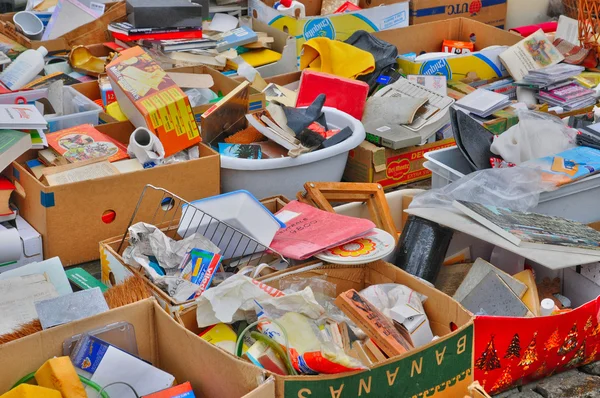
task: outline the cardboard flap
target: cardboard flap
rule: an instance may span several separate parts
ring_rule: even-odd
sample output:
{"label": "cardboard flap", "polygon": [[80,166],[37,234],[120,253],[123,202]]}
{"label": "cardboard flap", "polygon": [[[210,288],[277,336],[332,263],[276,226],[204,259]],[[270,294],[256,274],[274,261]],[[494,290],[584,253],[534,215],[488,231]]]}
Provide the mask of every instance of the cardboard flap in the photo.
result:
{"label": "cardboard flap", "polygon": [[234,133],[245,127],[246,123],[245,115],[247,112],[249,100],[249,94],[250,82],[244,82],[202,114],[202,137],[205,142],[210,143],[221,134]]}
{"label": "cardboard flap", "polygon": [[168,74],[178,86],[186,88],[211,88],[214,84],[213,77],[209,74],[182,73],[176,72],[168,72]]}

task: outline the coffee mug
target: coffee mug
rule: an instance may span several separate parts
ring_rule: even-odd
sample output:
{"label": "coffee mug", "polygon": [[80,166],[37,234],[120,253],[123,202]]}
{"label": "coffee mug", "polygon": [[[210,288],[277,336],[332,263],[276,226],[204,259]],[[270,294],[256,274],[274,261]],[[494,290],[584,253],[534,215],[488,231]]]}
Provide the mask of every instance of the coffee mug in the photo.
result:
{"label": "coffee mug", "polygon": [[27,11],[22,11],[16,13],[13,17],[13,21],[17,29],[21,32],[27,37],[32,40],[41,40],[44,30],[44,26],[41,20],[34,13]]}

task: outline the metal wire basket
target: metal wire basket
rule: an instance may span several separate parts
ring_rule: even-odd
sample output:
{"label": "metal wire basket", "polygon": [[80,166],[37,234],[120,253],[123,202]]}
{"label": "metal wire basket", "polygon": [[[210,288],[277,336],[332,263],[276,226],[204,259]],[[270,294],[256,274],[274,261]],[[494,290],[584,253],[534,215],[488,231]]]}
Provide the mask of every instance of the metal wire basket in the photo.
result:
{"label": "metal wire basket", "polygon": [[288,263],[282,256],[270,248],[267,243],[258,241],[246,233],[224,222],[201,210],[193,204],[166,190],[152,185],[146,185],[143,190],[119,245],[117,252],[121,255],[129,242],[128,230],[134,223],[143,222],[154,225],[159,228],[169,237],[175,240],[179,240],[196,233],[200,233],[220,248],[225,270],[234,272],[246,266],[254,266],[264,263]]}

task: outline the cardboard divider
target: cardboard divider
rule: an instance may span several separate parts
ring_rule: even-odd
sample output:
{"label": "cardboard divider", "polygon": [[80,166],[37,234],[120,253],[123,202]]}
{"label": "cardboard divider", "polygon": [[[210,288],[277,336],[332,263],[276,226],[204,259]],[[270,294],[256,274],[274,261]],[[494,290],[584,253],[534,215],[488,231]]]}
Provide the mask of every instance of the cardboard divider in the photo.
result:
{"label": "cardboard divider", "polygon": [[[128,173],[56,186],[45,186],[25,168],[23,160],[35,158],[35,151],[31,151],[6,170],[6,176],[12,181],[16,181],[25,189],[26,197],[15,196],[15,201],[21,214],[43,237],[45,259],[60,255],[63,265],[67,266],[98,259],[98,242],[124,232],[144,187],[149,184],[163,187],[179,195],[193,200],[215,195],[220,193],[220,156],[205,144],[199,143],[200,158]],[[127,146],[131,132],[135,129],[128,121],[96,127],[102,132],[118,140]],[[116,214],[115,220],[109,224],[103,223],[101,215],[108,210],[113,210]]]}
{"label": "cardboard divider", "polygon": [[273,396],[273,386],[268,384],[255,391],[262,379],[262,373],[250,366],[240,368],[241,372],[232,377],[216,359],[219,349],[213,346],[203,344],[191,333],[180,326],[162,310],[154,299],[147,299],[142,301],[94,316],[49,329],[0,346],[0,365],[2,369],[0,380],[0,393],[6,392],[22,377],[37,370],[45,361],[55,356],[62,356],[63,341],[71,336],[110,324],[122,321],[130,322],[135,329],[139,357],[173,375],[179,383],[190,382],[197,397],[241,397],[268,398]]}
{"label": "cardboard divider", "polygon": [[[405,397],[414,396],[461,397],[468,394],[468,386],[473,381],[472,368],[472,347],[473,331],[471,315],[454,300],[437,290],[426,285],[393,265],[380,261],[354,266],[326,265],[303,272],[305,265],[291,268],[259,279],[264,283],[277,288],[280,280],[291,275],[307,278],[314,277],[321,277],[336,284],[336,295],[350,289],[360,290],[370,285],[382,283],[401,283],[429,297],[424,304],[432,329],[440,338],[424,346],[377,364],[369,371],[341,374],[310,376],[286,376],[274,375],[276,382],[276,397],[292,397],[359,396],[370,393],[376,396],[392,396]],[[176,318],[182,325],[194,333],[200,332],[196,322],[196,312],[194,306],[176,313]],[[218,351],[219,362],[224,363],[233,371],[239,366],[248,364],[224,351]],[[451,322],[457,326],[456,330],[451,331]]]}
{"label": "cardboard divider", "polygon": [[508,4],[508,0],[499,0],[491,2],[458,2],[454,0],[412,0],[410,4],[410,26],[414,25],[451,18],[462,17],[468,18],[503,29],[506,21]]}

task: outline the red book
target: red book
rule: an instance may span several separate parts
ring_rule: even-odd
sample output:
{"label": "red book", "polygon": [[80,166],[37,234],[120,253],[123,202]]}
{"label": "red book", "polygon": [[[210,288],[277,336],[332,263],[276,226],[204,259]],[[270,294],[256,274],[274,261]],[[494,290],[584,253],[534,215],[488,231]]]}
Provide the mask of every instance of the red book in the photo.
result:
{"label": "red book", "polygon": [[153,393],[152,394],[143,396],[142,398],[195,398],[191,385],[188,381],[183,384]]}
{"label": "red book", "polygon": [[46,135],[49,146],[58,153],[67,159],[70,163],[108,156],[108,160],[111,162],[129,158],[127,154],[127,150],[123,144],[102,133],[89,124],[86,124],[62,130],[52,133]]}
{"label": "red book", "polygon": [[333,107],[352,116],[358,120],[362,120],[364,110],[369,89],[369,85],[364,82],[337,76],[325,73],[308,70],[303,70],[299,85],[296,107],[308,106],[315,100],[318,95],[322,93],[326,95],[325,106]]}
{"label": "red book", "polygon": [[14,185],[6,178],[0,175],[0,216],[6,216],[13,215],[14,211],[10,208],[9,201],[11,193],[16,189]]}
{"label": "red book", "polygon": [[311,206],[293,200],[275,215],[287,226],[277,232],[270,246],[274,250],[286,257],[299,260],[303,260],[328,249],[351,241],[375,228],[375,224],[369,220],[345,216],[320,210]]}
{"label": "red book", "polygon": [[128,42],[140,40],[162,40],[185,39],[195,39],[202,38],[202,31],[200,28],[199,30],[187,31],[180,32],[158,33],[139,34],[133,35],[127,35],[115,32],[111,32],[112,36],[116,39],[121,41]]}

